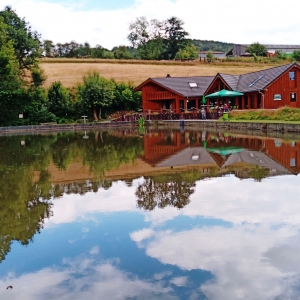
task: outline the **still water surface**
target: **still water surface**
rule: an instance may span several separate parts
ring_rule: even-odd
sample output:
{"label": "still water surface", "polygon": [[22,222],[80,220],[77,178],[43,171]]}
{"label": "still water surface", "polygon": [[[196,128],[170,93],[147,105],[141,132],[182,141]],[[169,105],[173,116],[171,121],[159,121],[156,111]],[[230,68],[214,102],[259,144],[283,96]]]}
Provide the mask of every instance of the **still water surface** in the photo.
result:
{"label": "still water surface", "polygon": [[224,132],[194,131],[150,131],[142,135],[134,131],[110,131],[112,132],[62,133],[50,135],[1,136],[0,144],[0,299],[217,299],[300,299],[300,177],[300,138],[285,139],[249,136]]}

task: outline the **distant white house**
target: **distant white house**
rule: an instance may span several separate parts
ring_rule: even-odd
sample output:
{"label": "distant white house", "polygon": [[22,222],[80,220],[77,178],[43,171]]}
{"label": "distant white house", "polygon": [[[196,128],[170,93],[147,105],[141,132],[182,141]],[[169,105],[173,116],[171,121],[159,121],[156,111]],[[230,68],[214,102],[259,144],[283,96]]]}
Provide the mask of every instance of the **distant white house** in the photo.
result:
{"label": "distant white house", "polygon": [[202,51],[198,52],[198,57],[201,59],[203,59],[207,57],[207,53],[210,52],[212,53],[215,58],[226,58],[226,54],[225,52],[215,51]]}

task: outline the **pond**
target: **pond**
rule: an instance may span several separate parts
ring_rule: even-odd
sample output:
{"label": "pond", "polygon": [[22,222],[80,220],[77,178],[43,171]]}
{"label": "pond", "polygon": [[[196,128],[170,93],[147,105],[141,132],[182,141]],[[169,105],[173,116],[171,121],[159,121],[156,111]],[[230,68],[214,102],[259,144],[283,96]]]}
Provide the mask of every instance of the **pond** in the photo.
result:
{"label": "pond", "polygon": [[168,130],[139,132],[135,130],[59,133],[53,134],[0,136],[0,299],[212,299],[300,299],[300,177],[300,136],[278,137],[243,135],[239,133],[191,130]]}

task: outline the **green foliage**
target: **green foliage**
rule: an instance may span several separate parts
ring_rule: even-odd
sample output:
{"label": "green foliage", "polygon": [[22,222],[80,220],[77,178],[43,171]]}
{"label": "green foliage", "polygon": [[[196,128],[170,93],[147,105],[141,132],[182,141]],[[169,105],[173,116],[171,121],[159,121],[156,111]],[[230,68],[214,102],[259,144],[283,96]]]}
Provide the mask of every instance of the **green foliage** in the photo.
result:
{"label": "green foliage", "polygon": [[111,105],[108,109],[108,112],[111,113],[117,111],[128,110],[132,110],[137,111],[141,106],[141,93],[139,92],[135,92],[134,89],[134,85],[130,82],[127,84],[123,82],[119,83],[115,82],[117,81],[111,80],[113,81],[115,85],[114,92],[114,97],[113,101]]}
{"label": "green foliage", "polygon": [[48,107],[48,103],[45,89],[41,87],[36,87],[38,88],[33,88],[28,90],[28,100],[24,108],[24,114],[26,119],[24,121],[25,124],[35,125],[46,122],[53,122],[56,120],[55,115],[49,112]]}
{"label": "green foliage", "polygon": [[108,51],[104,51],[103,53],[103,57],[101,58],[108,59],[114,59],[115,57],[114,58],[114,53],[110,51],[106,50]]}
{"label": "green foliage", "polygon": [[164,54],[164,58],[167,59],[174,59],[177,52],[182,49],[186,47],[187,43],[186,37],[190,34],[183,29],[184,22],[183,21],[176,17],[172,17],[168,19],[167,19],[165,23],[165,28],[164,28],[166,35],[166,49]]}
{"label": "green foliage", "polygon": [[12,126],[21,125],[23,124],[23,120],[19,119],[19,113],[23,112],[25,109],[26,105],[28,101],[26,94],[21,90],[17,90],[15,91],[0,91],[0,126]]}
{"label": "green foliage", "polygon": [[230,112],[229,116],[231,120],[263,120],[284,121],[300,121],[300,109],[297,108],[285,107],[277,110],[268,111],[264,110],[246,111],[242,111],[238,112],[234,111]]}
{"label": "green foliage", "polygon": [[111,80],[106,79],[100,76],[96,71],[92,73],[88,73],[83,79],[83,84],[78,86],[79,96],[83,105],[88,111],[92,111],[94,116],[94,120],[98,120],[98,111],[99,113],[99,118],[101,118],[101,108],[107,107],[111,105],[114,98],[115,83]]}
{"label": "green foliage", "polygon": [[300,60],[300,50],[294,50],[292,56],[293,59],[299,62]]}
{"label": "green foliage", "polygon": [[46,79],[46,76],[43,70],[39,68],[40,67],[36,64],[31,70],[32,78],[32,83],[34,87],[38,87],[42,86]]}
{"label": "green foliage", "polygon": [[25,20],[20,18],[16,13],[10,6],[6,6],[4,10],[0,11],[0,15],[3,19],[5,24],[7,25],[6,32],[9,40],[12,41],[15,54],[17,60],[19,64],[20,70],[29,69],[36,64],[37,60],[40,56],[40,35],[36,31],[32,31],[30,26]]}
{"label": "green foliage", "polygon": [[211,63],[209,62],[214,62],[215,60],[215,58],[212,52],[210,51],[208,51],[206,57],[208,62]]}
{"label": "green foliage", "polygon": [[276,56],[281,60],[286,60],[288,56],[287,54],[281,51],[276,51]]}
{"label": "green foliage", "polygon": [[210,40],[200,40],[192,39],[194,40],[190,40],[195,46],[198,51],[208,51],[208,50],[225,52],[225,53],[229,51],[233,48],[234,45],[229,43],[222,42]]}
{"label": "green foliage", "polygon": [[19,76],[20,72],[18,62],[15,55],[13,45],[13,41],[9,40],[8,36],[6,32],[7,30],[7,26],[4,22],[2,17],[0,17],[0,91],[13,91],[22,87],[22,82]]}
{"label": "green foliage", "polygon": [[54,82],[50,87],[48,90],[48,94],[49,110],[52,113],[58,118],[71,118],[74,113],[74,108],[70,98],[70,94],[67,89],[62,86],[61,82]]}
{"label": "green foliage", "polygon": [[255,54],[257,56],[263,56],[263,57],[267,56],[267,48],[263,45],[257,42],[256,43],[252,43],[249,47],[246,48],[246,52],[248,52],[252,54],[253,55]]}
{"label": "green foliage", "polygon": [[192,44],[188,44],[182,49],[177,52],[175,58],[178,59],[184,60],[187,59],[191,59],[193,60],[197,58],[198,56],[197,50],[195,46]]}
{"label": "green foliage", "polygon": [[181,209],[187,205],[190,201],[190,196],[194,193],[195,183],[195,174],[199,176],[196,172],[192,172],[192,177],[184,173],[180,173],[169,175],[163,175],[146,178],[144,183],[138,186],[137,191],[136,189],[137,203],[138,207],[147,210],[153,210],[156,208],[164,208],[168,206],[172,206]]}
{"label": "green foliage", "polygon": [[112,51],[114,55],[115,58],[120,59],[131,59],[134,57],[131,54],[128,50],[126,46],[122,46],[122,45],[118,47],[115,47]]}
{"label": "green foliage", "polygon": [[129,28],[130,32],[128,36],[128,39],[131,43],[133,47],[137,49],[140,58],[145,59],[174,59],[177,52],[182,49],[188,44],[186,38],[188,34],[183,28],[184,22],[175,16],[163,21],[159,21],[154,19],[149,22],[146,17],[140,17],[130,24]]}

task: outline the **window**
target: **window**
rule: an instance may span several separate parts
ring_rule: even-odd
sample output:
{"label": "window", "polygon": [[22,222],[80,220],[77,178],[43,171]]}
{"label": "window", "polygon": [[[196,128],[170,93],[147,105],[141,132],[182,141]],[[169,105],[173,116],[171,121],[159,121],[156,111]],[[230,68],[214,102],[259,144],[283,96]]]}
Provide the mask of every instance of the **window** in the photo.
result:
{"label": "window", "polygon": [[290,71],[289,74],[289,79],[291,80],[295,80],[295,71]]}
{"label": "window", "polygon": [[190,81],[189,86],[192,88],[197,88],[198,87],[197,83],[191,82]]}
{"label": "window", "polygon": [[274,94],[274,100],[277,101],[278,100],[282,100],[281,94]]}
{"label": "window", "polygon": [[290,158],[290,167],[296,167],[296,159],[294,158]]}
{"label": "window", "polygon": [[290,96],[290,102],[296,102],[296,93],[291,93]]}

